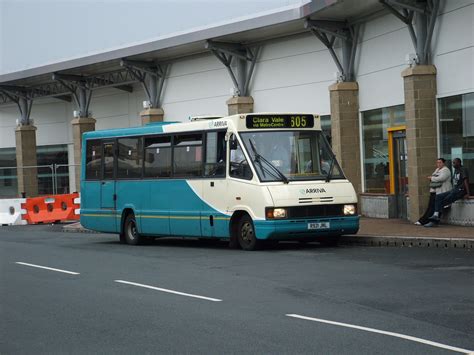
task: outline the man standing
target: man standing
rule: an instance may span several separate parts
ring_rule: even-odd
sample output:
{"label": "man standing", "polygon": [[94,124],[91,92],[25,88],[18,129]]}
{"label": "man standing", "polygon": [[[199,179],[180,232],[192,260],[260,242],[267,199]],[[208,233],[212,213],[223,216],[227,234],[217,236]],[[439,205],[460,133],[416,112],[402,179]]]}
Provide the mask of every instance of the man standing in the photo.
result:
{"label": "man standing", "polygon": [[440,217],[440,212],[444,206],[448,205],[462,198],[468,198],[470,194],[469,187],[469,179],[468,170],[462,166],[460,158],[455,158],[452,163],[453,163],[453,168],[455,169],[453,177],[453,189],[447,192],[442,193],[437,195],[435,201],[435,208],[434,213],[429,219],[431,222],[423,226],[427,227],[435,227],[439,223]]}

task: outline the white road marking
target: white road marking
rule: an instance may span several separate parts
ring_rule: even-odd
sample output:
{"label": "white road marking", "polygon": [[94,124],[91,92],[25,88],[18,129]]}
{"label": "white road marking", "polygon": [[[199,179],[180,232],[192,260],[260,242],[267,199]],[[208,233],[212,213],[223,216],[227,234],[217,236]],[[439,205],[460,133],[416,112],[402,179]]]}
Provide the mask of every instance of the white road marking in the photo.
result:
{"label": "white road marking", "polygon": [[334,325],[366,331],[400,338],[417,342],[428,345],[461,353],[467,354],[471,354],[474,352],[472,350],[468,350],[439,343],[419,338],[398,333],[391,332],[360,326],[332,321],[316,318],[309,317],[295,314],[286,314],[286,316],[306,320],[324,323]]}
{"label": "white road marking", "polygon": [[53,271],[69,274],[74,275],[79,275],[80,273],[63,270],[60,269],[43,266],[32,264],[21,262],[14,262],[17,264],[33,267]]}
{"label": "white road marking", "polygon": [[143,284],[132,282],[121,280],[114,280],[115,282],[125,284],[146,288],[154,290],[173,294],[190,297],[206,300],[216,302],[220,302],[223,300],[219,299],[202,296],[191,294],[176,291],[168,289],[161,288]]}

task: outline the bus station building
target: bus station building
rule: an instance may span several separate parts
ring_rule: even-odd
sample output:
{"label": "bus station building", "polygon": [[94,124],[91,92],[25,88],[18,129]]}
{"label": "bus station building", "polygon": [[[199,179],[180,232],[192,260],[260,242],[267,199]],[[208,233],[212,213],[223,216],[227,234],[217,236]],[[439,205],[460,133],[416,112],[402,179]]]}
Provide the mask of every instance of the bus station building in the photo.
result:
{"label": "bus station building", "polygon": [[[193,116],[261,112],[302,112],[320,114],[322,127],[346,175],[358,192],[360,212],[368,217],[417,219],[427,207],[429,190],[427,177],[434,171],[436,158],[460,158],[471,174],[470,191],[474,195],[474,2],[470,0],[335,0],[275,1],[258,8],[250,2],[229,1],[200,3],[202,13],[184,3],[181,13],[174,13],[174,23],[195,13],[196,21],[151,35],[150,25],[140,33],[140,20],[129,20],[138,37],[123,43],[118,26],[108,29],[98,23],[92,36],[107,42],[107,35],[116,40],[101,48],[90,47],[79,22],[63,29],[62,42],[43,38],[40,42],[59,49],[55,57],[39,58],[42,52],[28,50],[34,28],[45,26],[51,34],[59,31],[49,19],[54,13],[51,3],[37,4],[45,7],[34,22],[20,28],[11,26],[11,19],[23,11],[35,11],[7,0],[0,4],[0,198],[31,196],[79,191],[81,133],[93,130],[136,126],[158,121],[187,121]],[[474,226],[474,198],[456,202],[448,214],[448,223]],[[205,6],[220,7],[224,16],[211,19]],[[120,4],[122,13],[134,5],[133,1]],[[147,2],[140,2],[143,12],[149,12]],[[69,52],[63,48],[78,48],[78,52]],[[120,28],[127,31],[127,21]]]}

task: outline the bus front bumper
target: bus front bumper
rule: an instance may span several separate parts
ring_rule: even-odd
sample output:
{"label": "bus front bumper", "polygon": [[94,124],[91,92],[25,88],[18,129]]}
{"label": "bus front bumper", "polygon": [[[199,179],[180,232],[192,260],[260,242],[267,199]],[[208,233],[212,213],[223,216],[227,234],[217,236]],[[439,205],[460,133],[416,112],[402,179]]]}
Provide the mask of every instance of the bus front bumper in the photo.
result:
{"label": "bus front bumper", "polygon": [[268,240],[268,239],[283,240],[291,240],[308,239],[322,237],[339,236],[345,234],[356,234],[359,229],[359,216],[345,216],[343,217],[335,217],[313,218],[303,219],[281,220],[266,220],[254,221],[257,239]]}

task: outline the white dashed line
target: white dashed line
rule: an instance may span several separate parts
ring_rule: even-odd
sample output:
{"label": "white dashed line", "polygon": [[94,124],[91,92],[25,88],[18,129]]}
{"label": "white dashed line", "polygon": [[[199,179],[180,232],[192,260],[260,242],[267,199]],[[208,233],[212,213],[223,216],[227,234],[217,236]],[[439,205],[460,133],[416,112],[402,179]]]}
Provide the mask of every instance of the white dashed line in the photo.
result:
{"label": "white dashed line", "polygon": [[125,284],[136,286],[163,292],[179,295],[184,296],[201,299],[216,302],[220,302],[223,300],[219,299],[202,296],[191,294],[176,291],[157,287],[152,286],[138,283],[121,280],[114,280],[115,282]]}
{"label": "white dashed line", "polygon": [[360,326],[344,323],[315,318],[294,314],[286,314],[286,316],[306,320],[329,324],[339,326],[361,330],[400,338],[436,347],[461,353],[467,354],[471,354],[474,352],[472,350],[468,350],[439,343],[415,337],[397,333],[380,330],[377,329]]}
{"label": "white dashed line", "polygon": [[53,271],[69,274],[74,275],[79,275],[80,273],[63,270],[60,269],[43,266],[32,264],[21,262],[14,262],[17,264],[43,269]]}

